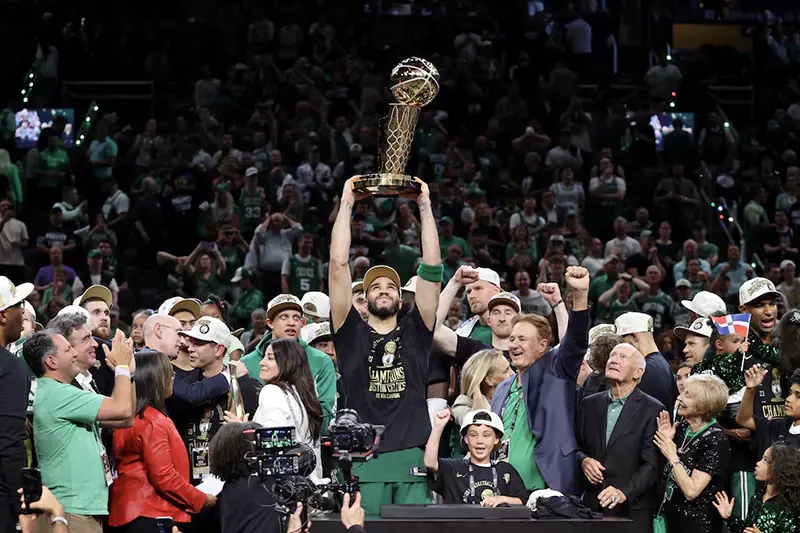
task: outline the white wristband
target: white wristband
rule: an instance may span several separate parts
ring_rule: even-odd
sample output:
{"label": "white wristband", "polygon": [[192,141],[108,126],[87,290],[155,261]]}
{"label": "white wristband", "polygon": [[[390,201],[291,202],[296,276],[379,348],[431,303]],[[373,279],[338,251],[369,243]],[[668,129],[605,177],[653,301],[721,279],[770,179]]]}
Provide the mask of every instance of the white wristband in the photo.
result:
{"label": "white wristband", "polygon": [[67,519],[63,517],[59,516],[52,517],[51,524],[51,525],[55,525],[55,523],[60,523],[64,524],[67,528],[69,527]]}
{"label": "white wristband", "polygon": [[125,376],[129,378],[131,377],[131,373],[128,367],[124,368],[118,367],[116,368],[115,369],[115,377],[120,376]]}

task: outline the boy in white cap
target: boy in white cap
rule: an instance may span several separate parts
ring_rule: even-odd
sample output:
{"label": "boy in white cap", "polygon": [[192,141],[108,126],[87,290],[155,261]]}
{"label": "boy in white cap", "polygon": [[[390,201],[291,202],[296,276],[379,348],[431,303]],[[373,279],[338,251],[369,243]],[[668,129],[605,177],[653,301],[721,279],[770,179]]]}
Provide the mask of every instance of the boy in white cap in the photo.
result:
{"label": "boy in white cap", "polygon": [[529,495],[519,474],[512,465],[503,461],[492,461],[491,455],[499,446],[504,433],[504,426],[500,416],[486,409],[478,409],[467,414],[461,427],[460,434],[469,453],[467,459],[439,458],[439,446],[442,434],[452,416],[449,408],[437,413],[425,450],[425,465],[429,474],[429,487],[443,497],[445,504],[478,504],[484,507],[496,507],[500,505],[525,505]]}
{"label": "boy in white cap", "polygon": [[622,337],[624,341],[632,345],[641,353],[645,355],[646,363],[646,368],[638,386],[642,391],[655,398],[666,406],[673,406],[677,395],[677,388],[667,360],[659,350],[654,339],[654,322],[651,316],[643,313],[629,312],[618,317],[615,321],[616,334]]}

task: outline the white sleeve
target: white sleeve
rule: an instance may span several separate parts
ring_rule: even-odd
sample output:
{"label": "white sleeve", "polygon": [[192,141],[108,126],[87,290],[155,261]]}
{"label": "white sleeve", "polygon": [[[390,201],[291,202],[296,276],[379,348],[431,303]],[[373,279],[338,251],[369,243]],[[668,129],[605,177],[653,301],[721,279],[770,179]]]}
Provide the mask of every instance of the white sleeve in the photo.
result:
{"label": "white sleeve", "polygon": [[285,396],[279,387],[275,385],[265,385],[259,393],[258,407],[254,415],[252,420],[264,427],[281,427],[294,426]]}
{"label": "white sleeve", "polygon": [[[119,286],[115,278],[113,279],[112,279],[108,286],[109,290],[114,293],[119,293]],[[77,282],[77,278],[76,276],[76,280]]]}
{"label": "white sleeve", "polygon": [[521,218],[519,214],[520,213],[514,213],[511,217],[509,223],[509,228],[512,230],[521,224]]}
{"label": "white sleeve", "polygon": [[82,294],[84,289],[82,281],[76,276],[73,282],[72,289],[73,294],[75,295]]}
{"label": "white sleeve", "polygon": [[116,200],[116,210],[118,214],[128,213],[130,210],[130,200],[128,196],[124,193]]}
{"label": "white sleeve", "polygon": [[591,193],[596,191],[600,186],[600,182],[599,178],[595,177],[591,179],[589,185],[589,192]]}
{"label": "white sleeve", "polygon": [[620,177],[616,177],[616,185],[618,192],[620,189],[623,193],[626,192],[626,185],[625,181],[621,178]]}
{"label": "white sleeve", "polygon": [[289,256],[288,257],[287,255],[282,264],[281,271],[281,275],[290,275],[290,271]]}

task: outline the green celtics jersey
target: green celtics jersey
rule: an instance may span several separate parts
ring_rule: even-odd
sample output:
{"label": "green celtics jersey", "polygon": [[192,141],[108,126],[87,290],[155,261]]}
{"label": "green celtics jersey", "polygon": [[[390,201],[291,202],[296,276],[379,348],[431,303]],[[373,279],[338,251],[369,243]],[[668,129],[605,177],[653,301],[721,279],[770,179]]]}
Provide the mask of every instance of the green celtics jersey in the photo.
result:
{"label": "green celtics jersey", "polygon": [[250,231],[254,231],[263,220],[265,214],[264,209],[264,191],[259,186],[254,193],[249,193],[246,189],[242,189],[239,201],[241,215],[240,220],[240,230],[245,232]]}
{"label": "green celtics jersey", "polygon": [[322,265],[320,260],[313,257],[302,259],[295,254],[289,258],[289,289],[290,293],[298,297],[302,297],[306,292],[313,291],[319,291],[321,284],[321,278],[320,274]]}
{"label": "green celtics jersey", "polygon": [[655,295],[648,295],[642,306],[641,312],[652,316],[654,323],[654,333],[660,334],[667,322],[671,320],[670,314],[674,306],[674,302],[671,297],[662,291],[660,291]]}
{"label": "green celtics jersey", "polygon": [[639,312],[639,306],[633,298],[629,298],[627,302],[620,302],[615,295],[612,299],[608,314],[608,322],[612,323],[621,315],[628,312]]}

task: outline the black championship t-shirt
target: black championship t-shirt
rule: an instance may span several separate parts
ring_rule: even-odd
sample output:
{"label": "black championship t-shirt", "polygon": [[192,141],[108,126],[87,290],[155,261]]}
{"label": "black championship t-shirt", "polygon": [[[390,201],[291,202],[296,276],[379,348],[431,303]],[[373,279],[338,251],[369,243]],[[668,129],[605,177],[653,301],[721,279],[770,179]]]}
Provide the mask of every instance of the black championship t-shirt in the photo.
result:
{"label": "black championship t-shirt", "polygon": [[790,391],[786,381],[782,375],[778,366],[761,361],[762,370],[767,370],[764,380],[757,391],[754,408],[754,415],[756,418],[775,419],[784,417],[784,406],[786,394]]}
{"label": "black championship t-shirt", "polygon": [[794,419],[782,418],[772,420],[756,417],[755,419],[756,429],[755,433],[758,447],[758,456],[761,457],[766,449],[775,444],[783,444],[791,447],[800,450],[800,434],[793,434],[789,432],[794,422]]}
{"label": "black championship t-shirt", "polygon": [[472,477],[474,481],[474,492],[471,488],[470,482],[469,461],[464,459],[439,458],[438,473],[428,475],[428,487],[442,496],[445,504],[479,504],[489,496],[498,495],[519,498],[523,504],[527,503],[529,495],[519,474],[508,462],[498,462],[494,464],[494,474],[491,466],[472,465]]}
{"label": "black championship t-shirt", "polygon": [[[183,417],[181,421],[185,428],[186,432],[184,436],[189,454],[190,466],[190,481],[194,484],[201,482],[205,476],[210,475],[208,456],[208,450],[210,442],[222,425],[224,420],[224,413],[228,408],[228,394],[224,394],[201,404],[188,408],[182,413]],[[247,375],[238,379],[245,410],[252,418],[258,406],[258,383]],[[188,373],[182,378],[192,382],[203,380],[202,372],[199,368]]]}
{"label": "black championship t-shirt", "polygon": [[425,325],[416,308],[406,314],[399,322],[395,330],[387,334],[378,334],[360,316],[352,306],[345,321],[332,337],[335,346],[344,394],[339,406],[356,410],[363,422],[386,426],[380,445],[380,452],[387,452],[424,446],[430,432],[430,426],[426,400],[428,375],[428,358],[432,347],[433,333]]}

